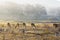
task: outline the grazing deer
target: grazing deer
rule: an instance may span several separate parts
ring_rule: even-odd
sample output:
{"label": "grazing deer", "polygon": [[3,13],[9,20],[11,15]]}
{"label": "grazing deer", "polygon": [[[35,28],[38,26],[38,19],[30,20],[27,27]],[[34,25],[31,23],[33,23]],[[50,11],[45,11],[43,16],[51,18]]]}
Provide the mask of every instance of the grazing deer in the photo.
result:
{"label": "grazing deer", "polygon": [[23,34],[25,32],[26,28],[26,24],[24,22],[23,25],[25,28],[23,30]]}
{"label": "grazing deer", "polygon": [[56,28],[55,29],[56,36],[60,36],[60,24],[54,24],[52,25]]}
{"label": "grazing deer", "polygon": [[7,23],[7,26],[5,30],[7,32],[11,32],[11,24],[9,23]]}
{"label": "grazing deer", "polygon": [[15,28],[19,27],[19,23],[17,23],[17,26],[16,24]]}
{"label": "grazing deer", "polygon": [[35,29],[36,29],[36,27],[34,23],[31,23],[32,28]]}
{"label": "grazing deer", "polygon": [[7,26],[10,27],[11,27],[10,23],[7,23]]}
{"label": "grazing deer", "polygon": [[26,24],[24,22],[23,25],[24,29],[26,29]]}

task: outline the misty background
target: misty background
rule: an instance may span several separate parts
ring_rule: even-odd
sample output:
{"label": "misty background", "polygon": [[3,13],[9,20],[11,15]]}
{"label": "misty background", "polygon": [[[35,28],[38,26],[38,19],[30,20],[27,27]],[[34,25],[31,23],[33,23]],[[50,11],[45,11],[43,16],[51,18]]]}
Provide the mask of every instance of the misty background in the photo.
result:
{"label": "misty background", "polygon": [[39,4],[19,4],[11,2],[6,2],[2,4],[0,4],[0,20],[7,20],[8,22],[8,20],[21,21],[38,21],[39,22],[43,21],[50,22],[48,21],[53,22],[60,22],[60,7],[59,6],[57,7],[52,8],[54,7],[47,7],[43,5]]}

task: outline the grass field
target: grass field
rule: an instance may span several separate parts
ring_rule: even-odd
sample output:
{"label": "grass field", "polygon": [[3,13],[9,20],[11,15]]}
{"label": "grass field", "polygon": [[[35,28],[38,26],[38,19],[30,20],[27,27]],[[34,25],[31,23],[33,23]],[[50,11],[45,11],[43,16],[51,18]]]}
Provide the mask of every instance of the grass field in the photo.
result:
{"label": "grass field", "polygon": [[[60,36],[56,36],[55,30],[57,29],[52,25],[55,23],[26,23],[20,22],[22,23],[18,22],[0,22],[0,40],[60,40]],[[54,24],[58,24],[60,23],[56,23]]]}

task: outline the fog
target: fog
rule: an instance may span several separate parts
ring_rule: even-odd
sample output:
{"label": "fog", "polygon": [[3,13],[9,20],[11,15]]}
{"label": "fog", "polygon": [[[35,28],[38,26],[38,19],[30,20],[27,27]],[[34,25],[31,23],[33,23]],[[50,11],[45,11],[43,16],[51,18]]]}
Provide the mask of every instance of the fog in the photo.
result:
{"label": "fog", "polygon": [[40,19],[40,16],[47,15],[47,13],[45,7],[42,6],[38,4],[34,5],[26,4],[25,5],[12,3],[4,3],[4,5],[0,5],[0,19],[7,20],[31,20],[36,19],[36,20]]}
{"label": "fog", "polygon": [[[1,5],[0,3],[0,20],[9,20],[22,21],[27,21],[31,20],[32,22],[34,20],[39,21],[37,20],[42,21],[40,20],[44,21],[46,20],[55,21],[60,21],[59,17],[60,17],[60,10],[59,8],[53,8],[52,10],[52,8],[48,10],[47,11],[46,7],[39,4],[33,4],[35,5],[29,4],[18,4],[11,2],[5,2],[5,3]],[[58,12],[57,10],[58,10],[59,10]],[[57,12],[56,14],[56,10]],[[56,17],[56,15],[57,15],[57,16]]]}

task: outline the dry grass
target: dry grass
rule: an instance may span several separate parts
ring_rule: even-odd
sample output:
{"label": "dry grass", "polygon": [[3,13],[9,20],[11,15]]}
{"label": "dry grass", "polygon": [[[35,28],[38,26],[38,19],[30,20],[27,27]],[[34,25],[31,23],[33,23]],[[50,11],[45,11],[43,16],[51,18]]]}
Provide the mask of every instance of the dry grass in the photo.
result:
{"label": "dry grass", "polygon": [[[49,30],[51,28],[51,29],[54,29],[53,23],[35,23],[35,29],[33,29],[33,27],[31,26],[31,23],[26,23],[26,26],[23,25],[23,23],[19,23],[19,27],[16,22],[14,22],[12,23],[11,21],[10,26],[7,24],[8,22],[3,22],[3,23],[0,23],[0,29],[5,29],[2,31],[0,30],[1,32],[0,32],[0,40],[60,40],[60,37],[59,36],[55,36],[55,33]],[[40,29],[38,30],[38,29]],[[29,31],[27,32],[27,31]],[[28,32],[29,32],[29,33]]]}

